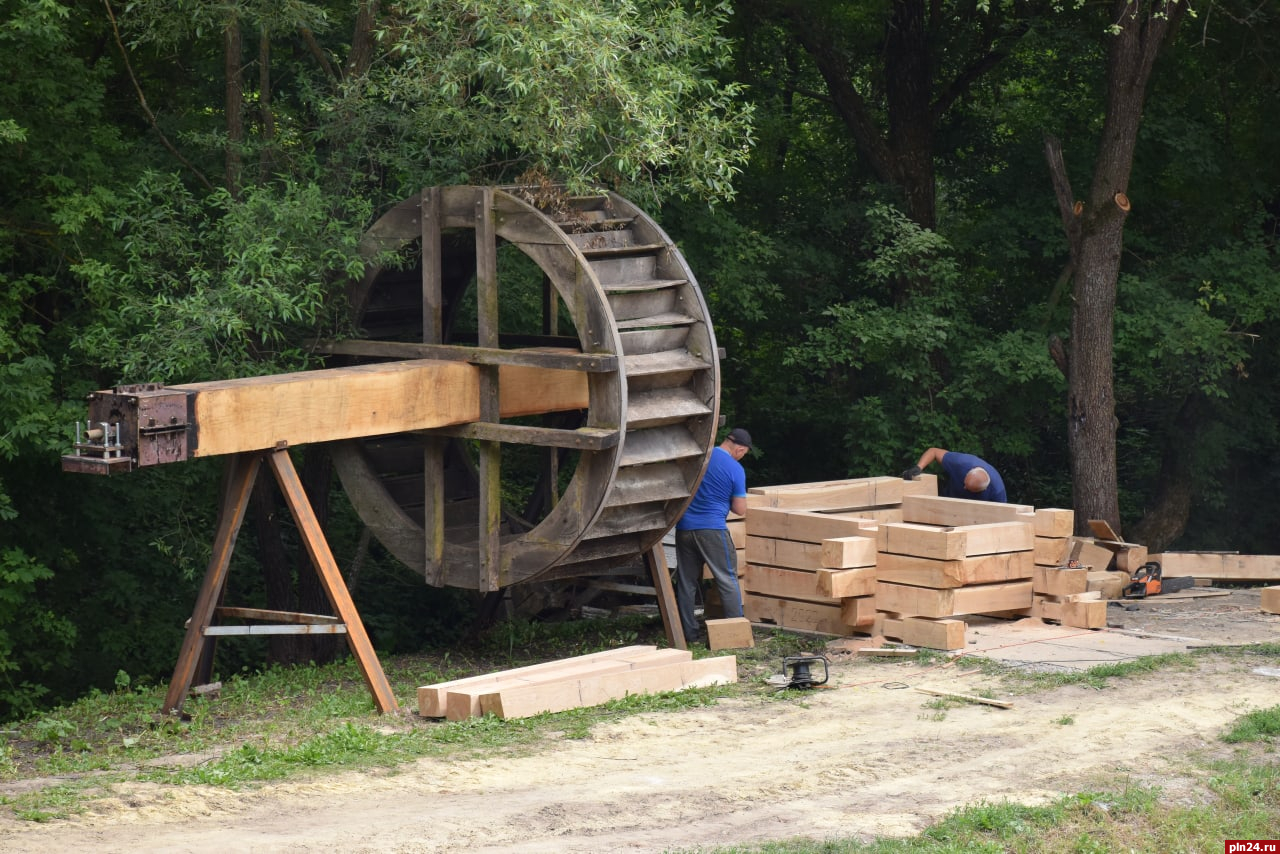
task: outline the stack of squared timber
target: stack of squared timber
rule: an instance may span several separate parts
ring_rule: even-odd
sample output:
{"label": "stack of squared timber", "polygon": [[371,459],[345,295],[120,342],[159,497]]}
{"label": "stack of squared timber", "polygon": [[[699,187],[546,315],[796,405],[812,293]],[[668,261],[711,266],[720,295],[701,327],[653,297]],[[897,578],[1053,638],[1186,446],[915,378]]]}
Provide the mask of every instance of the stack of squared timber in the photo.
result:
{"label": "stack of squared timber", "polygon": [[1000,504],[932,496],[905,496],[902,505],[904,523],[882,525],[878,533],[879,558],[876,603],[879,612],[873,633],[914,645],[953,650],[964,646],[964,615],[1030,613],[1036,541],[1036,514],[1031,506]]}
{"label": "stack of squared timber", "polygon": [[881,522],[900,521],[903,494],[921,493],[936,494],[936,477],[925,476],[914,482],[894,477],[876,477],[803,484],[750,488],[748,496],[746,560],[739,563],[739,574],[747,619],[793,629],[839,635],[868,632],[875,617],[876,529]]}
{"label": "stack of squared timber", "polygon": [[453,721],[490,714],[503,718],[515,718],[597,705],[634,694],[655,693],[737,681],[736,657],[731,655],[697,660],[686,650],[660,649],[650,645],[636,645],[540,664],[418,687],[419,713],[425,717],[443,717]]}
{"label": "stack of squared timber", "polygon": [[1105,627],[1107,603],[1098,590],[1088,590],[1090,570],[1084,567],[1052,567],[1036,566],[1033,581],[1034,596],[1031,615],[1046,621],[1067,626],[1092,629]]}

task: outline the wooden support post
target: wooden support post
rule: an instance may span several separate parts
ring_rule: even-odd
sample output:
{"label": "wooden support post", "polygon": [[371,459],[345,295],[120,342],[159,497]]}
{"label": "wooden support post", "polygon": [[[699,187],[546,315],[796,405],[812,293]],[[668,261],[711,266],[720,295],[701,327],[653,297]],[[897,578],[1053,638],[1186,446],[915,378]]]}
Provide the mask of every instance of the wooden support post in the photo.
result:
{"label": "wooden support post", "polygon": [[342,623],[346,625],[348,644],[359,665],[368,687],[380,712],[394,712],[398,710],[398,703],[389,685],[370,641],[298,475],[286,450],[277,450],[270,453],[269,460],[278,483],[296,523],[327,597]]}
{"label": "wooden support post", "polygon": [[[422,190],[420,206],[422,237],[422,340],[424,344],[439,345],[443,343],[443,299],[440,192],[438,186]],[[444,457],[447,441],[439,436],[428,436],[423,439],[424,471],[424,577],[427,584],[436,587],[444,586]]]}
{"label": "wooden support post", "polygon": [[644,558],[649,570],[668,641],[674,649],[687,650],[687,643],[679,617],[670,575],[662,544],[659,542],[646,553]]}
{"label": "wooden support post", "polygon": [[[500,590],[500,529],[502,514],[500,443],[496,441],[480,441],[479,482],[480,497],[478,589],[483,593]],[[483,188],[475,206],[477,316],[478,347],[493,348],[499,347],[497,258],[496,253],[496,234],[492,217],[493,199],[491,188]],[[498,374],[495,366],[481,365],[480,370],[480,421],[496,425],[500,420]]]}
{"label": "wooden support post", "polygon": [[266,456],[297,526],[327,598],[335,611],[377,707],[382,713],[398,711],[398,705],[376,655],[287,450],[236,454],[229,457],[211,560],[186,632],[162,711],[166,715],[178,715],[190,690],[199,659],[224,590],[231,557],[252,489]]}
{"label": "wooden support post", "polygon": [[183,641],[161,714],[179,715],[190,688],[204,643],[204,630],[211,622],[225,583],[231,557],[252,489],[261,465],[261,454],[237,454],[228,460],[224,479],[219,518],[210,561]]}

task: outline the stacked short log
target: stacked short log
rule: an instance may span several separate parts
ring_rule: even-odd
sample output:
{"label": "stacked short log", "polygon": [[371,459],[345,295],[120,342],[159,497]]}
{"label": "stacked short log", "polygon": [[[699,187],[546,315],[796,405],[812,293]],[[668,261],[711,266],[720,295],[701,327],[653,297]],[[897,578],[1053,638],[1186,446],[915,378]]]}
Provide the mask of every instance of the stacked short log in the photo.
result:
{"label": "stacked short log", "polygon": [[[964,615],[1028,611],[1031,606],[1035,548],[1034,518],[1029,507],[1009,505],[993,513],[982,503],[954,498],[904,499],[903,512],[910,522],[882,525],[878,531],[877,608],[884,616],[875,625],[879,634],[911,644],[932,646],[942,640],[950,650],[964,646]],[[966,519],[1007,517],[1005,521],[984,521],[962,524]]]}
{"label": "stacked short log", "polygon": [[1110,565],[1114,570],[1130,576],[1148,561],[1149,556],[1147,546],[1123,541],[1105,520],[1088,520],[1088,524],[1094,536],[1093,543],[1112,553]]}
{"label": "stacked short log", "polygon": [[736,656],[724,656],[694,660],[688,650],[666,649],[638,645],[418,687],[419,714],[456,720],[488,714],[509,719],[596,705],[634,694],[654,693],[737,681]]}
{"label": "stacked short log", "polygon": [[827,516],[820,519],[778,519],[776,515],[791,516],[795,514],[768,508],[748,511],[748,531],[784,529],[793,536],[812,537],[816,539],[797,540],[748,533],[746,565],[739,570],[746,615],[750,620],[789,628],[838,635],[852,634],[860,624],[869,626],[875,615],[874,603],[876,550],[874,523],[864,519]]}
{"label": "stacked short log", "polygon": [[931,476],[912,482],[889,476],[749,489],[747,521],[747,559],[740,572],[744,596],[744,611],[749,619],[788,628],[837,635],[869,632],[875,617],[875,529],[880,522],[900,519],[900,505],[904,494],[936,494],[936,479]]}
{"label": "stacked short log", "polygon": [[1104,628],[1106,624],[1106,612],[1107,604],[1099,591],[1088,591],[1090,569],[1082,567],[1050,567],[1036,566],[1033,578],[1033,592],[1032,615],[1045,621],[1067,626],[1083,628]]}

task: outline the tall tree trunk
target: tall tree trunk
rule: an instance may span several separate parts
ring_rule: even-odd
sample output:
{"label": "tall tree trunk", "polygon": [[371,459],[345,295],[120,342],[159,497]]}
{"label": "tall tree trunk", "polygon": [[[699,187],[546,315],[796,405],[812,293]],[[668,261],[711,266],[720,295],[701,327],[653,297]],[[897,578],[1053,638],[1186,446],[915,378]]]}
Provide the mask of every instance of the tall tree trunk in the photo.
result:
{"label": "tall tree trunk", "polygon": [[1185,0],[1115,0],[1111,11],[1117,28],[1108,49],[1106,114],[1087,203],[1075,202],[1056,140],[1047,141],[1047,154],[1074,269],[1074,301],[1068,357],[1068,435],[1077,532],[1086,533],[1088,519],[1104,519],[1120,533],[1115,437],[1116,431],[1113,367],[1114,336],[1113,323],[1125,221],[1130,208],[1127,191],[1149,77],[1158,52],[1185,10]]}
{"label": "tall tree trunk", "polygon": [[225,185],[233,198],[239,198],[241,185],[242,165],[241,149],[244,139],[243,113],[244,95],[244,86],[242,64],[242,35],[238,10],[232,6],[224,33],[224,74],[225,80],[224,107],[227,130],[227,140],[225,152]]}
{"label": "tall tree trunk", "polygon": [[258,110],[261,129],[262,145],[259,157],[259,181],[267,181],[274,169],[275,149],[275,127],[272,103],[272,88],[270,58],[271,54],[270,32],[264,26],[259,36],[258,65],[259,77]]}

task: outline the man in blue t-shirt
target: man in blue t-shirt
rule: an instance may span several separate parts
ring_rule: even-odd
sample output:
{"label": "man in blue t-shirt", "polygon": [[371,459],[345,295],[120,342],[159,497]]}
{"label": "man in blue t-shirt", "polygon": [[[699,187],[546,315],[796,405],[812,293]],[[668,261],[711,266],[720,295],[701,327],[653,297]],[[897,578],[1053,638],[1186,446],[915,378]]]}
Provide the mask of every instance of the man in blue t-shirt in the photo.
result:
{"label": "man in blue t-shirt", "polygon": [[915,467],[904,472],[903,479],[914,479],[931,463],[938,462],[947,478],[944,495],[950,497],[1006,503],[1007,497],[1002,478],[995,468],[977,456],[931,447],[922,454]]}
{"label": "man in blue t-shirt", "polygon": [[676,551],[675,592],[681,624],[686,641],[702,641],[702,633],[695,615],[695,602],[704,562],[709,569],[718,588],[726,618],[743,616],[742,598],[737,578],[736,550],[727,530],[726,519],[730,511],[741,516],[746,514],[746,473],[739,462],[753,446],[750,435],[744,428],[734,428],[720,445],[712,450],[702,482],[676,527]]}

